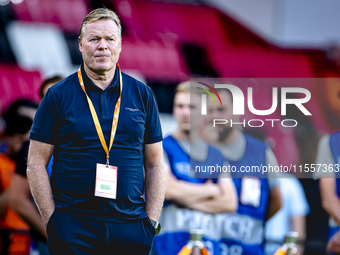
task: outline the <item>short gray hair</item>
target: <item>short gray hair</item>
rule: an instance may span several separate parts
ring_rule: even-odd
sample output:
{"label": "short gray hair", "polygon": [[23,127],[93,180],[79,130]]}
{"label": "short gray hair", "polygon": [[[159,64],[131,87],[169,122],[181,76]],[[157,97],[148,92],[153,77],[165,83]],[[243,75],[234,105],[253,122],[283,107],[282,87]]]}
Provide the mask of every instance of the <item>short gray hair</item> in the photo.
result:
{"label": "short gray hair", "polygon": [[195,84],[200,85],[199,83],[195,82],[188,81],[184,81],[177,85],[177,87],[175,89],[175,96],[178,93],[191,93],[200,95],[204,93],[202,90],[198,89],[195,88],[197,87],[194,87]]}
{"label": "short gray hair", "polygon": [[120,20],[117,14],[109,9],[107,8],[99,8],[92,11],[86,16],[82,22],[79,34],[79,38],[82,39],[82,38],[86,24],[95,22],[99,20],[111,19],[112,20],[115,22],[118,28],[119,36],[121,41],[121,31],[122,29]]}

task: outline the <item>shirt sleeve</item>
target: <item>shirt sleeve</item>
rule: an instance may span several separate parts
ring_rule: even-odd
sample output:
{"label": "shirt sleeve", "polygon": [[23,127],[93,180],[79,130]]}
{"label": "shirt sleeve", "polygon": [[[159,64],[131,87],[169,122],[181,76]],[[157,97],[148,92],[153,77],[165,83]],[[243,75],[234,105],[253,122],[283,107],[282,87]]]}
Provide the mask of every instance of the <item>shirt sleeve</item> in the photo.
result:
{"label": "shirt sleeve", "polygon": [[[317,152],[316,161],[316,165],[320,164],[321,165],[326,164],[327,166],[335,164],[332,154],[330,146],[330,136],[328,135],[324,135],[326,136],[322,137],[319,143]],[[326,171],[328,172],[324,172],[320,170],[319,172],[314,172],[313,177],[314,179],[318,179],[324,177],[331,177],[329,178],[335,177],[335,173],[332,171],[333,172]]]}
{"label": "shirt sleeve", "polygon": [[145,134],[144,138],[145,144],[149,144],[159,142],[163,140],[161,125],[159,117],[158,106],[154,95],[152,91],[148,86],[147,88],[148,92],[147,99],[147,117],[145,127]]}
{"label": "shirt sleeve", "polygon": [[169,157],[168,156],[164,149],[163,148],[163,153],[164,163],[168,165],[170,165]]}
{"label": "shirt sleeve", "polygon": [[[222,172],[219,176],[219,178],[231,178],[231,174],[228,172]],[[226,167],[228,170],[229,165],[230,165],[228,160],[225,159],[223,162],[223,167]]]}
{"label": "shirt sleeve", "polygon": [[291,194],[290,199],[291,205],[289,209],[289,214],[293,217],[304,216],[308,215],[310,210],[309,205],[306,198],[305,193],[301,184],[298,179],[294,178],[288,178],[284,181],[291,183],[288,185],[290,194]]}
{"label": "shirt sleeve", "polygon": [[30,135],[30,139],[38,140],[39,141],[50,144],[55,145],[56,141],[59,136],[59,123],[58,108],[55,99],[50,89],[48,90],[37,111],[34,119]]}
{"label": "shirt sleeve", "polygon": [[28,141],[24,143],[21,149],[18,154],[11,158],[16,162],[16,168],[15,172],[20,175],[26,177],[27,161],[28,151],[29,145],[29,141]]}
{"label": "shirt sleeve", "polygon": [[[271,149],[269,148],[267,148],[265,152],[266,160],[266,164],[269,169],[269,166],[274,167],[279,166],[278,162],[275,155]],[[278,180],[279,175],[278,173],[269,171],[268,174],[268,180],[269,188],[272,189],[276,187],[280,184],[279,179]]]}

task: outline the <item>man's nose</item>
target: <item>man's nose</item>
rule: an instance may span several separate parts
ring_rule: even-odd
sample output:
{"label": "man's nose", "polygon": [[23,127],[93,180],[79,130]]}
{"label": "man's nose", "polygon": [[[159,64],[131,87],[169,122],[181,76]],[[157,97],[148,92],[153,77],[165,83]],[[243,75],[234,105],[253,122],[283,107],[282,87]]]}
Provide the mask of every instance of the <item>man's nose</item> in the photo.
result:
{"label": "man's nose", "polygon": [[183,112],[183,114],[188,115],[190,115],[190,107],[184,107]]}
{"label": "man's nose", "polygon": [[107,44],[105,39],[101,39],[99,42],[98,49],[101,50],[106,50],[107,48]]}
{"label": "man's nose", "polygon": [[220,113],[216,110],[218,109],[210,108],[208,112],[209,116],[210,117],[214,119],[216,119],[220,117],[219,114]]}

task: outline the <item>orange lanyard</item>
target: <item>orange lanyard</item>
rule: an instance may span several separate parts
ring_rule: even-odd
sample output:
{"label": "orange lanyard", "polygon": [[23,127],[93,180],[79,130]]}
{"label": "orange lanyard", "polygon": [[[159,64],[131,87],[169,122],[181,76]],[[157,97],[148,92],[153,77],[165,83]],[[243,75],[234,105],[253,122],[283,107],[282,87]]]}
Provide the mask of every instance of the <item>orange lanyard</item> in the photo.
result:
{"label": "orange lanyard", "polygon": [[90,110],[97,133],[103,147],[105,151],[107,156],[106,157],[107,161],[106,164],[109,165],[109,151],[111,150],[115,136],[116,132],[119,115],[120,111],[121,99],[122,89],[123,85],[121,72],[118,64],[117,62],[117,67],[119,72],[120,90],[119,98],[118,99],[115,106],[114,114],[112,124],[111,134],[109,147],[108,148],[103,134],[103,133],[99,120],[96,113],[95,109],[91,100],[88,96],[85,89],[83,80],[81,72],[81,68],[78,69],[78,76],[79,82],[87,98]]}

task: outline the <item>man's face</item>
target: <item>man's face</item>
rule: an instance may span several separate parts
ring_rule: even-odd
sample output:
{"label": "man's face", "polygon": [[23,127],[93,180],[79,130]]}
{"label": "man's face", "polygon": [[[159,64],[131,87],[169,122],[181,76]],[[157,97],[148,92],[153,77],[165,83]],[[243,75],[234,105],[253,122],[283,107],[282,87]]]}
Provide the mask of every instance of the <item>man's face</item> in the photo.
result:
{"label": "man's face", "polygon": [[231,95],[227,92],[219,90],[219,94],[222,102],[221,106],[218,101],[216,106],[212,99],[208,99],[208,103],[207,120],[210,125],[212,125],[214,119],[224,119],[228,120],[228,123],[224,125],[218,125],[214,128],[218,128],[218,131],[220,135],[220,140],[224,140],[224,139],[230,132],[232,128],[230,126],[230,122],[231,120],[235,121],[238,117],[233,116],[233,107]]}
{"label": "man's face", "polygon": [[[194,129],[198,129],[199,125],[201,124],[202,118],[200,111],[200,96],[197,94],[192,94],[190,97],[190,93],[178,93],[175,95],[174,104],[174,108],[173,113],[178,122],[179,128],[183,131],[190,131],[190,122],[191,124],[191,128]],[[191,117],[191,123],[190,120],[190,115]]]}
{"label": "man's face", "polygon": [[83,33],[82,39],[79,39],[79,48],[82,53],[83,60],[85,65],[91,70],[95,72],[102,72],[112,70],[115,66],[118,61],[121,50],[121,41],[118,28],[115,22],[110,19],[105,20],[101,20],[91,23],[86,24]]}

